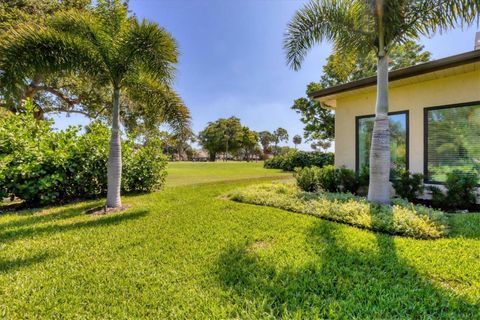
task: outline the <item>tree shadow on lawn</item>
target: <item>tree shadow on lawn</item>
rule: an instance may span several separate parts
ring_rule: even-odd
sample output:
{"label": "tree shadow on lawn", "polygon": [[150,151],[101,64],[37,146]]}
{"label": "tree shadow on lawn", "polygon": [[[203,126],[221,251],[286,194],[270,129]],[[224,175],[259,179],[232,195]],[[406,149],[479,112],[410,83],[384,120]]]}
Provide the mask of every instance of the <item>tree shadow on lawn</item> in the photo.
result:
{"label": "tree shadow on lawn", "polygon": [[320,220],[308,231],[306,242],[315,254],[314,261],[299,267],[279,265],[272,263],[252,252],[250,244],[233,245],[223,252],[219,258],[216,268],[220,282],[226,290],[233,293],[234,303],[242,308],[250,308],[243,311],[249,313],[253,311],[265,316],[292,318],[380,318],[384,319],[413,318],[455,318],[478,319],[480,310],[480,305],[473,305],[448,291],[437,287],[417,274],[416,270],[397,256],[393,237],[382,234],[373,234],[364,239],[349,237],[345,228],[335,223]]}
{"label": "tree shadow on lawn", "polygon": [[[88,203],[83,205],[70,207],[59,210],[55,210],[54,207],[47,207],[39,209],[28,209],[16,212],[8,212],[9,215],[14,215],[17,219],[3,223],[0,223],[0,230],[7,228],[12,228],[21,227],[43,223],[48,222],[52,222],[57,221],[63,219],[67,219],[79,215],[83,215],[86,210],[90,208],[96,207],[96,203]],[[53,209],[55,211],[44,214],[41,213],[44,211],[51,210]]]}
{"label": "tree shadow on lawn", "polygon": [[[16,241],[20,239],[29,238],[36,236],[48,235],[86,228],[98,227],[118,224],[123,222],[140,218],[145,216],[148,214],[148,210],[138,210],[136,211],[115,213],[86,218],[87,220],[66,224],[51,224],[44,226],[35,226],[34,221],[27,224],[32,226],[25,228],[21,227],[17,229],[9,230],[0,233],[0,242]],[[60,216],[64,219],[70,218],[79,215],[84,215],[84,207],[80,207],[78,208],[71,208],[61,212]]]}
{"label": "tree shadow on lawn", "polygon": [[25,267],[27,267],[31,265],[43,262],[48,259],[53,257],[51,256],[53,255],[46,253],[41,253],[43,254],[39,254],[26,258],[17,258],[9,260],[6,260],[0,259],[0,275],[3,273],[7,273],[11,271]]}

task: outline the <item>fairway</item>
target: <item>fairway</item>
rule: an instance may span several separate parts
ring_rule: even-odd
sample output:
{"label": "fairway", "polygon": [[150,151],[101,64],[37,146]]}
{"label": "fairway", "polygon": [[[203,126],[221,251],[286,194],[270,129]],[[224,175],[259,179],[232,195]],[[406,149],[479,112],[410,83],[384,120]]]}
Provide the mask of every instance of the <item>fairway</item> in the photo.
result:
{"label": "fairway", "polygon": [[278,177],[285,178],[291,177],[290,173],[283,172],[275,169],[267,170],[263,168],[263,160],[256,162],[169,162],[168,169],[167,186],[178,186],[212,182],[223,181],[231,181],[254,178]]}
{"label": "fairway", "polygon": [[[238,318],[243,319],[290,318],[307,319],[319,318],[400,319],[413,318],[478,319],[480,308],[480,215],[458,215],[452,220],[454,232],[450,238],[431,241],[389,236],[282,210],[232,202],[224,199],[224,195],[234,189],[257,183],[267,183],[266,175],[283,179],[285,173],[263,169],[260,163],[225,163],[206,164],[176,163],[169,166],[169,187],[158,193],[124,197],[124,202],[133,206],[128,211],[104,216],[87,216],[82,213],[85,209],[104,203],[100,200],[18,213],[8,213],[0,216],[0,315],[8,319],[40,318],[45,319],[215,319]],[[226,180],[239,180],[234,182],[199,184],[221,176]],[[256,176],[261,180],[245,180]]]}

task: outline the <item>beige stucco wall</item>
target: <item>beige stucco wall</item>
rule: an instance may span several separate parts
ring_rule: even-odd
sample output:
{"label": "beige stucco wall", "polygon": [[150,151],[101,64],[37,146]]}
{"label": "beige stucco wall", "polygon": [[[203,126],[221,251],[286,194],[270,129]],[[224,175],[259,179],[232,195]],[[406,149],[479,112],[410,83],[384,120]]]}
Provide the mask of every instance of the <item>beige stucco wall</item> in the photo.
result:
{"label": "beige stucco wall", "polygon": [[[466,73],[397,87],[392,86],[389,91],[390,112],[409,110],[409,168],[411,172],[423,173],[423,154],[424,108],[429,107],[476,101],[480,101],[480,69]],[[375,88],[373,87],[369,90],[365,90],[361,93],[336,98],[335,119],[335,165],[355,169],[355,116],[374,114],[375,107]]]}

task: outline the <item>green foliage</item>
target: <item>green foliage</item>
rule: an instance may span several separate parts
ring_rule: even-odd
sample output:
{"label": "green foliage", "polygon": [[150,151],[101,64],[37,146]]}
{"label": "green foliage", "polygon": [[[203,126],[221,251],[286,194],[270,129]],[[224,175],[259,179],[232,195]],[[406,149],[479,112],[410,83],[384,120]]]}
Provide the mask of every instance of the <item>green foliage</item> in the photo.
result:
{"label": "green foliage", "polygon": [[158,190],[164,185],[166,176],[167,175],[166,168],[167,163],[164,155],[162,154],[159,140],[154,144],[151,140],[147,145],[140,148],[136,148],[132,146],[125,151],[130,152],[123,156],[123,163],[124,167],[122,177],[122,189],[126,192],[149,192]]}
{"label": "green foliage", "polygon": [[239,118],[231,117],[227,119],[221,118],[214,122],[209,122],[206,128],[198,133],[198,139],[203,148],[209,152],[210,160],[214,161],[218,153],[223,152],[225,155],[230,154],[234,154],[242,148],[247,155],[250,156],[257,145],[259,140],[257,133],[242,125]]}
{"label": "green foliage", "polygon": [[478,185],[478,175],[475,173],[470,173],[457,170],[455,170],[447,174],[447,178],[445,183],[446,193],[443,193],[438,187],[430,186],[429,189],[432,193],[432,203],[436,206],[452,210],[453,209],[468,209],[472,207],[476,204],[476,200],[477,194],[476,189]]}
{"label": "green foliage", "polygon": [[301,169],[299,168],[295,171],[294,176],[296,180],[297,186],[302,190],[308,192],[316,192],[319,187],[319,176],[321,169],[318,167],[312,166],[314,167],[306,167]]}
{"label": "green foliage", "polygon": [[292,140],[295,146],[296,146],[302,143],[302,139],[300,135],[296,135],[292,138],[294,139]]}
{"label": "green foliage", "polygon": [[327,165],[322,168],[314,167],[301,169],[296,171],[295,177],[297,181],[297,185],[304,191],[308,192],[312,192],[321,190],[329,192],[341,192],[356,193],[358,186],[357,178],[354,171],[346,168],[336,168],[332,165]]}
{"label": "green foliage", "polygon": [[[101,123],[93,123],[86,127],[84,133],[80,135],[80,127],[70,127],[62,131],[53,131],[51,122],[34,120],[32,114],[24,114],[10,115],[0,119],[0,197],[17,197],[32,205],[42,205],[69,201],[74,199],[99,197],[106,193],[107,185],[107,157],[110,134],[109,129]],[[153,146],[148,146],[141,148],[134,148],[132,141],[126,141],[123,145],[124,150],[123,155],[125,176],[122,187],[125,192],[150,191],[157,189],[163,185],[165,174],[165,160],[160,149]]]}
{"label": "green foliage", "polygon": [[394,173],[392,181],[392,184],[395,190],[396,195],[397,195],[401,198],[406,199],[409,201],[413,201],[423,194],[424,188],[423,181],[424,177],[422,174],[418,173],[411,174],[411,173],[405,170],[401,170]]}
{"label": "green foliage", "polygon": [[260,142],[264,156],[265,158],[266,156],[266,155],[271,153],[272,151],[271,145],[275,142],[275,137],[272,132],[266,131],[262,131],[258,133]]}
{"label": "green foliage", "polygon": [[265,161],[264,166],[271,169],[281,169],[285,171],[292,171],[296,168],[301,168],[314,166],[321,167],[328,165],[333,164],[334,158],[333,153],[310,152],[291,150],[289,152],[275,156]]}
{"label": "green foliage", "polygon": [[232,200],[241,202],[274,207],[300,213],[313,215],[325,219],[344,223],[358,227],[388,233],[424,239],[431,239],[443,237],[447,232],[447,217],[443,212],[419,205],[414,205],[402,200],[396,200],[393,205],[374,205],[368,202],[363,198],[344,193],[301,193],[295,186],[280,184],[253,186],[235,191],[229,195]]}

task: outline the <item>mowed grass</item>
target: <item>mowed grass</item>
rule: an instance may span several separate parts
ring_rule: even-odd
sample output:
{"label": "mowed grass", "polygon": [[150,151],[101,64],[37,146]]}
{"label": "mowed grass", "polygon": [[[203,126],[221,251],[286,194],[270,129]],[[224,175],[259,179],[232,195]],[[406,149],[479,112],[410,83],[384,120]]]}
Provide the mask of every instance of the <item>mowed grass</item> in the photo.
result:
{"label": "mowed grass", "polygon": [[233,181],[245,179],[275,177],[291,177],[291,174],[275,169],[267,170],[263,168],[263,161],[253,162],[240,162],[231,161],[227,162],[169,162],[168,169],[169,174],[167,178],[167,186],[178,186],[225,181]]}
{"label": "mowed grass", "polygon": [[263,182],[269,171],[261,171],[259,180],[187,185],[145,195],[124,197],[124,202],[134,207],[125,212],[103,216],[86,216],[81,212],[103,201],[84,202],[60,207],[0,215],[0,316],[9,319],[39,318],[50,319],[166,319],[224,319],[229,318],[252,319],[272,318],[409,319],[480,319],[480,215],[466,214],[453,217],[451,238],[430,241],[384,235],[277,209],[226,201],[223,196],[235,188]]}

